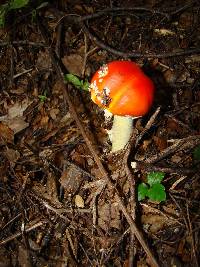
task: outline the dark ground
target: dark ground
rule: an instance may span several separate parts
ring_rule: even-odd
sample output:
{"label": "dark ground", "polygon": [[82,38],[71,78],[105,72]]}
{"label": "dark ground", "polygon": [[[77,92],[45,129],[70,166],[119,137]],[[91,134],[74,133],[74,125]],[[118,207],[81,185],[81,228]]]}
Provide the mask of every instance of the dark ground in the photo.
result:
{"label": "dark ground", "polygon": [[[13,266],[135,266],[139,267],[154,266],[198,266],[200,241],[200,184],[198,155],[194,158],[194,151],[198,151],[200,142],[200,1],[159,1],[155,0],[137,1],[68,1],[60,0],[38,10],[35,16],[32,10],[40,4],[35,2],[30,6],[8,14],[5,28],[0,29],[0,227],[0,267]],[[135,124],[135,138],[130,142],[131,147],[116,156],[110,154],[110,144],[107,134],[108,125],[104,122],[103,113],[90,101],[88,92],[82,91],[63,83],[63,73],[72,73],[89,80],[100,65],[115,59],[130,59],[141,65],[146,73],[154,80],[156,87],[156,98],[151,111],[145,118],[138,119]],[[148,171],[162,171],[166,174],[163,182],[167,195],[166,201],[158,203],[149,200],[137,201],[137,185],[146,179]],[[135,170],[129,168],[130,160],[138,162]],[[156,116],[152,116],[157,109]]]}

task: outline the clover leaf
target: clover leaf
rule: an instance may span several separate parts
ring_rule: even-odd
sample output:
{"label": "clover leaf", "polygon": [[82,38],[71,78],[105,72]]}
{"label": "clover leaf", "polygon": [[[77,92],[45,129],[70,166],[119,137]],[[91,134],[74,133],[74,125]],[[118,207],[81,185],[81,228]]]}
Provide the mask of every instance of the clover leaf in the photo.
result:
{"label": "clover leaf", "polygon": [[152,172],[148,174],[147,177],[147,181],[150,186],[155,185],[153,184],[161,183],[161,182],[163,179],[165,175],[163,172]]}
{"label": "clover leaf", "polygon": [[167,200],[166,199],[166,195],[165,188],[161,183],[165,175],[165,173],[161,172],[152,172],[147,175],[147,183],[140,183],[138,186],[138,200],[140,201],[145,199],[145,197],[148,197],[150,200],[159,202]]}
{"label": "clover leaf", "polygon": [[200,159],[200,146],[198,146],[194,149],[193,154],[193,156],[195,160],[199,161]]}
{"label": "clover leaf", "polygon": [[144,183],[142,183],[138,185],[138,200],[140,201],[144,199],[145,199],[146,195],[147,197],[148,190],[148,186]]}
{"label": "clover leaf", "polygon": [[167,200],[166,199],[166,195],[165,188],[162,184],[158,183],[157,184],[153,184],[147,191],[147,196],[148,196],[150,200],[159,202]]}

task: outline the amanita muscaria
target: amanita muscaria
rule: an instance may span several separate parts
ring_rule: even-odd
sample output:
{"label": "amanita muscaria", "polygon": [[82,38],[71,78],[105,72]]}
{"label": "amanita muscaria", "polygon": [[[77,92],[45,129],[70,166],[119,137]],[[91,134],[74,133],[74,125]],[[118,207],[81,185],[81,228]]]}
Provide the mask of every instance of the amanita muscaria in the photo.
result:
{"label": "amanita muscaria", "polygon": [[92,78],[90,87],[91,97],[92,101],[102,108],[108,111],[114,115],[114,118],[112,130],[112,152],[115,152],[121,149],[123,149],[128,142],[132,132],[133,118],[145,115],[149,110],[153,102],[154,90],[154,84],[144,73],[138,65],[130,61],[114,61],[104,65],[96,72]]}

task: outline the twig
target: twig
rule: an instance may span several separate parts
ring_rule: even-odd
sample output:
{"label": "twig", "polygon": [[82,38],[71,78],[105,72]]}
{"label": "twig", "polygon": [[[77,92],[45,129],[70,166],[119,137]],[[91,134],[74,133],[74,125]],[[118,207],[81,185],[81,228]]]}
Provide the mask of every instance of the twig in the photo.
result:
{"label": "twig", "polygon": [[85,43],[84,52],[84,58],[82,67],[81,76],[82,77],[84,77],[85,73],[86,65],[88,57],[94,53],[95,51],[99,49],[99,48],[95,46],[95,47],[88,51],[88,43],[86,34],[84,34],[84,45]]}
{"label": "twig", "polygon": [[[182,209],[174,197],[173,194],[169,193],[169,195],[177,207],[180,211],[185,224],[186,229],[189,231],[189,228],[188,223],[184,215],[184,213]],[[179,217],[181,217],[180,215]]]}
{"label": "twig", "polygon": [[176,118],[172,115],[168,114],[163,115],[166,116],[168,118],[169,118],[175,122],[182,127],[190,131],[191,133],[195,134],[198,132],[196,130],[192,129],[186,124]]}
{"label": "twig", "polygon": [[199,144],[200,144],[200,135],[192,136],[185,138],[179,140],[175,143],[158,154],[151,157],[145,160],[145,163],[155,163],[166,157],[175,152],[181,150],[190,148],[190,149],[194,147]]}
{"label": "twig", "polygon": [[193,168],[189,168],[171,167],[157,166],[153,163],[151,164],[144,162],[133,162],[131,163],[134,169],[143,170],[148,171],[146,172],[158,171],[168,173],[174,173],[182,175],[191,174],[195,172],[197,170]]}
{"label": "twig", "polygon": [[199,54],[200,52],[200,48],[189,49],[181,50],[183,51],[178,51],[162,53],[154,53],[148,52],[150,53],[131,52],[124,52],[116,49],[106,44],[91,32],[87,26],[86,27],[85,23],[82,23],[83,29],[83,30],[87,35],[95,44],[109,52],[115,55],[120,57],[131,58],[138,58],[142,57],[151,58],[167,58],[171,57],[184,56],[194,54]]}
{"label": "twig", "polygon": [[191,239],[192,252],[194,263],[193,267],[194,266],[197,267],[199,266],[196,253],[195,246],[194,238],[193,233],[191,219],[190,221],[189,208],[187,203],[186,207],[187,213],[188,224],[190,237]]}
{"label": "twig", "polygon": [[148,212],[159,214],[162,216],[163,216],[167,219],[168,219],[172,220],[176,222],[180,225],[184,226],[184,224],[180,222],[179,221],[178,219],[173,217],[173,216],[167,214],[160,210],[150,206],[151,205],[148,205],[144,203],[140,203],[141,206],[144,207],[150,211]]}
{"label": "twig", "polygon": [[63,214],[73,213],[77,212],[78,213],[91,213],[91,210],[89,209],[78,208],[74,209],[70,208],[68,209],[64,208],[62,204],[59,202],[58,204],[56,201],[56,205],[57,203],[59,207],[53,207],[51,203],[47,202],[49,201],[45,199],[38,195],[37,194],[37,193],[32,190],[31,193],[32,196],[42,203],[44,207],[53,212],[61,218],[66,221],[69,222],[69,219],[64,215]]}
{"label": "twig", "polygon": [[0,232],[1,231],[3,230],[16,220],[22,216],[22,213],[21,212],[18,214],[10,220],[4,225],[0,228]]}
{"label": "twig", "polygon": [[[62,83],[63,91],[64,98],[66,103],[68,106],[70,113],[76,122],[77,125],[88,147],[88,148],[93,156],[96,163],[103,178],[107,181],[108,185],[115,193],[116,199],[121,210],[130,226],[131,232],[134,233],[143,248],[150,260],[152,265],[157,267],[159,266],[156,259],[155,258],[143,237],[142,233],[139,231],[136,225],[131,216],[128,212],[117,190],[113,184],[104,167],[98,156],[98,154],[92,144],[86,132],[85,128],[79,118],[77,112],[72,103],[70,98],[69,91],[69,86],[67,86],[64,82],[63,75],[61,71],[60,67],[56,60],[55,54],[52,49],[53,48],[49,47],[49,53],[51,57],[53,65],[54,65],[58,78]],[[42,24],[38,21],[38,24],[43,37],[46,43],[48,43],[48,38]]]}
{"label": "twig", "polygon": [[[23,45],[30,46],[43,47],[47,47],[47,45],[43,43],[39,43],[33,42],[26,40],[21,40],[17,41],[13,41],[11,42],[13,46],[14,45]],[[10,45],[10,42],[0,42],[0,47],[2,47]]]}
{"label": "twig", "polygon": [[61,40],[62,26],[63,26],[61,22],[58,26],[57,33],[57,37],[56,41],[55,50],[57,57],[60,58],[60,52]]}
{"label": "twig", "polygon": [[15,79],[23,75],[32,71],[33,69],[32,67],[31,69],[25,70],[24,71],[13,76],[13,79]]}
{"label": "twig", "polygon": [[[47,221],[43,220],[41,221],[40,221],[31,226],[25,226],[24,232],[25,231],[27,233],[47,223]],[[1,241],[0,242],[0,246],[3,245],[4,245],[22,235],[22,232],[19,232]]]}
{"label": "twig", "polygon": [[125,236],[130,233],[130,228],[128,228],[119,238],[116,242],[117,243],[115,243],[110,247],[110,251],[107,253],[106,257],[103,261],[102,265],[100,266],[105,266],[107,261],[110,259],[110,256],[113,252],[116,247],[117,246],[118,246]]}
{"label": "twig", "polygon": [[164,12],[158,9],[154,9],[143,7],[114,7],[110,8],[104,9],[100,11],[89,15],[83,16],[77,19],[77,21],[86,21],[100,17],[104,16],[105,15],[110,13],[113,15],[118,15],[118,13],[120,13],[124,12],[125,14],[128,12],[134,12],[134,13],[138,12],[142,13],[146,12],[152,14],[158,14],[163,16],[167,18],[169,18],[169,16],[167,12]]}
{"label": "twig", "polygon": [[187,178],[187,176],[183,176],[181,177],[176,181],[175,181],[169,189],[169,191],[174,190],[175,190],[176,186],[181,182]]}
{"label": "twig", "polygon": [[144,129],[137,138],[135,144],[135,148],[137,147],[139,143],[142,139],[146,133],[147,133],[154,123],[160,111],[160,107],[159,106],[150,118],[146,125]]}
{"label": "twig", "polygon": [[11,43],[10,44],[9,46],[10,50],[10,72],[9,83],[9,87],[12,87],[13,86],[14,74],[14,49]]}

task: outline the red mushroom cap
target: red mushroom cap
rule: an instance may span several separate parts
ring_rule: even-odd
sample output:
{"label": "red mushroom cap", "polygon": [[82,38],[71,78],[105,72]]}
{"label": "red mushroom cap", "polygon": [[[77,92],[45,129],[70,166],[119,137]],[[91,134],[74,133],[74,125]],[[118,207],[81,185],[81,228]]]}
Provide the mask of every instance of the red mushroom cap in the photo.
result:
{"label": "red mushroom cap", "polygon": [[139,66],[132,62],[128,61],[114,61],[104,65],[96,72],[92,78],[90,87],[91,97],[92,101],[104,109],[106,109],[114,115],[129,116],[137,117],[146,114],[152,105],[154,93],[154,85],[152,81],[145,75]]}

